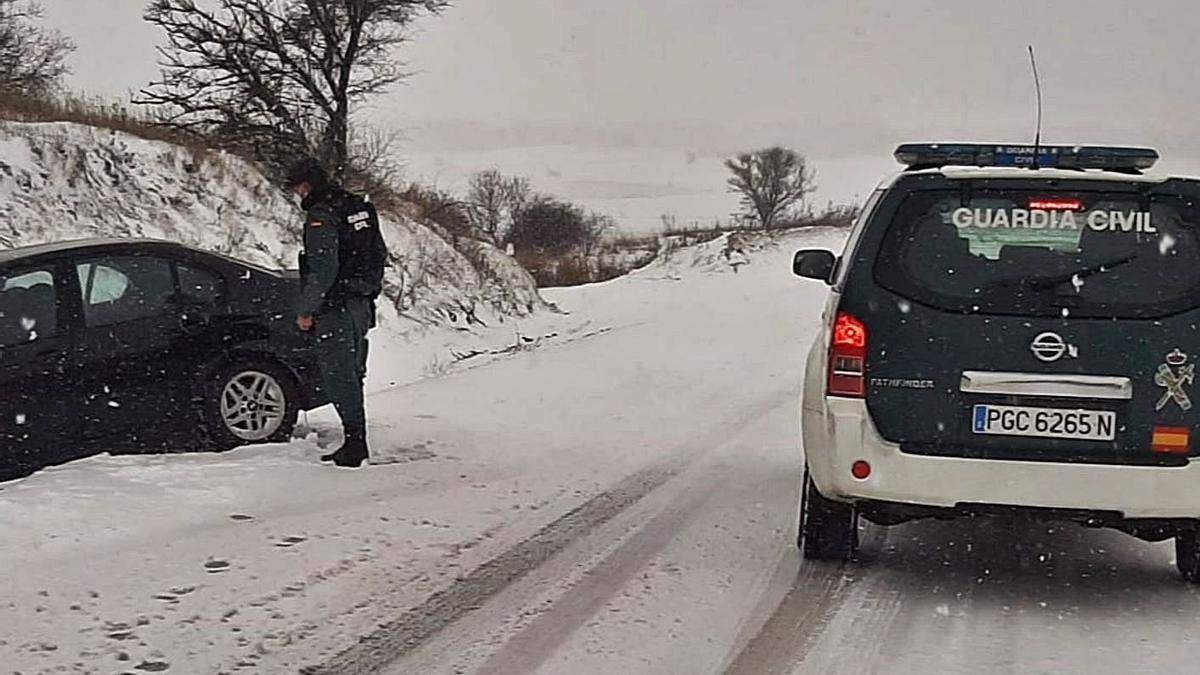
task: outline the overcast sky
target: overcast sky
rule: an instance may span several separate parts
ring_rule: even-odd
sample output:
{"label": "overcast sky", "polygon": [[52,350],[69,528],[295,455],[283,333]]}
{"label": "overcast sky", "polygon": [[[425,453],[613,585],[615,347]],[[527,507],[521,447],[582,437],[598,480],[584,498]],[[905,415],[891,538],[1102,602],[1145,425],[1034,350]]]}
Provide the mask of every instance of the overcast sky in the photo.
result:
{"label": "overcast sky", "polygon": [[[1047,141],[1153,143],[1166,152],[1200,153],[1200,140],[1193,139],[1200,110],[1200,4],[1192,0],[1003,0],[460,0],[443,16],[427,20],[401,56],[418,75],[374,106],[373,117],[407,130],[414,148],[507,144],[531,145],[567,142],[653,144],[724,148],[779,141],[822,155],[887,152],[894,141],[919,139],[1022,140],[1032,137],[1033,89],[1024,45],[1036,44],[1045,88]],[[72,86],[115,97],[141,86],[154,76],[156,31],[140,22],[141,0],[43,0],[49,22],[77,41]]]}

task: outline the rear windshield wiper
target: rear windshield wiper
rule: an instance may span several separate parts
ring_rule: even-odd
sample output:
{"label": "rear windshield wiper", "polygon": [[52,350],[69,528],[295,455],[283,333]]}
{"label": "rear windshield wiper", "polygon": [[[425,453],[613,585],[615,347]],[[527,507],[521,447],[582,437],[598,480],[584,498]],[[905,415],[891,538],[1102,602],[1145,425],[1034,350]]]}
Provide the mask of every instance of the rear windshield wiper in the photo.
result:
{"label": "rear windshield wiper", "polygon": [[1075,279],[1083,279],[1098,274],[1107,272],[1115,268],[1128,263],[1137,258],[1137,253],[1053,276],[1032,278],[1022,277],[1003,279],[984,285],[980,290],[980,294],[986,294],[1008,288],[1027,289],[1033,291],[1052,289],[1062,284]]}
{"label": "rear windshield wiper", "polygon": [[1075,279],[1081,279],[1110,271],[1115,268],[1126,264],[1137,258],[1138,254],[1132,254],[1125,257],[1111,260],[1058,275],[1030,280],[1027,285],[1030,290],[1043,290],[1056,287],[1062,284]]}

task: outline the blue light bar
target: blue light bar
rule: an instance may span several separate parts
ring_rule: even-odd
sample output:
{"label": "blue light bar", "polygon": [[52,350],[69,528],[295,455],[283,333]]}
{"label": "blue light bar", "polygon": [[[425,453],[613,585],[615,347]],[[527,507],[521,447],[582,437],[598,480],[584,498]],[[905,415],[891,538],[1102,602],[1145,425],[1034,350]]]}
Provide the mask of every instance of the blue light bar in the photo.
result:
{"label": "blue light bar", "polygon": [[1152,168],[1160,157],[1155,149],[1142,148],[1091,146],[1041,146],[1036,149],[1031,145],[979,144],[902,144],[894,152],[896,160],[912,169],[934,168],[946,166],[1050,168],[1075,169],[1104,169],[1116,171],[1140,171]]}

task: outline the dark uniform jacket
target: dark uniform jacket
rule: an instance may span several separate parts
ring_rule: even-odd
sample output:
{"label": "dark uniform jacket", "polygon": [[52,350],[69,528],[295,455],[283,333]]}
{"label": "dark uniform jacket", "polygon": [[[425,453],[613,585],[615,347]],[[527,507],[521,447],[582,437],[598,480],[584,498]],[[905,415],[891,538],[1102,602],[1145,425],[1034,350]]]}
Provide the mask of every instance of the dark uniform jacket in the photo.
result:
{"label": "dark uniform jacket", "polygon": [[301,203],[306,215],[303,237],[305,251],[301,261],[302,290],[298,301],[297,312],[299,316],[312,316],[343,302],[349,297],[375,298],[381,290],[383,269],[387,255],[374,208],[360,197],[333,186],[310,193]]}

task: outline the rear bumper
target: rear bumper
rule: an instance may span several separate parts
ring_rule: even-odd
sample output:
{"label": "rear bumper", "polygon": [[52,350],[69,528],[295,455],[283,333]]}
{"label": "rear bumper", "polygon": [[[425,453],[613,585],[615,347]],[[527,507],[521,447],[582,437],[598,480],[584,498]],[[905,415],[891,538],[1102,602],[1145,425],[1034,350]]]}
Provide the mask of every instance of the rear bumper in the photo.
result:
{"label": "rear bumper", "polygon": [[[886,502],[953,509],[977,504],[1120,513],[1124,518],[1200,518],[1200,461],[1179,467],[1073,464],[923,456],[902,453],[898,446],[882,439],[868,415],[865,400],[828,398],[802,410],[802,428],[807,466],[819,491],[830,498],[845,501]],[[859,459],[871,463],[871,474],[865,481],[853,478],[850,466]]]}

